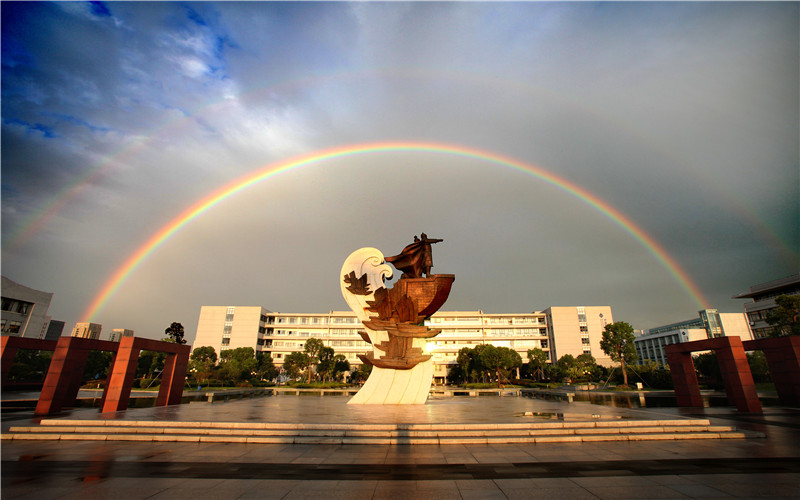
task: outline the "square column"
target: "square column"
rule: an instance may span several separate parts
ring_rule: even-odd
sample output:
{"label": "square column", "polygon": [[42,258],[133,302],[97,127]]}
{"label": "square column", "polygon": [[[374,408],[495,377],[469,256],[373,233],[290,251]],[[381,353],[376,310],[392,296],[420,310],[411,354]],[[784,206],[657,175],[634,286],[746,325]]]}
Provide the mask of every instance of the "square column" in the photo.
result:
{"label": "square column", "polygon": [[135,344],[136,337],[123,337],[120,342],[103,397],[102,412],[108,412],[121,411],[127,409],[132,386],[136,373],[138,359],[140,350]]}
{"label": "square column", "polygon": [[725,340],[724,345],[715,350],[719,363],[729,402],[733,403],[739,411],[759,413],[763,411],[759,400],[752,375],[741,338],[737,337],[722,337],[714,340]]}
{"label": "square column", "polygon": [[75,405],[89,351],[90,350],[81,348],[81,341],[88,340],[74,337],[62,337],[58,340],[34,415],[46,415],[59,412],[65,406]]}
{"label": "square column", "polygon": [[156,406],[175,405],[181,403],[182,394],[186,378],[190,348],[188,345],[177,346],[184,352],[168,353],[166,357]]}
{"label": "square column", "polygon": [[788,406],[800,406],[800,336],[788,336],[787,337],[765,338],[744,342],[745,350],[760,350],[764,352],[771,376],[781,403]]}
{"label": "square column", "polygon": [[696,371],[692,360],[691,351],[682,351],[678,348],[679,344],[674,344],[666,347],[666,351],[678,407],[703,407],[703,403],[701,395]]}

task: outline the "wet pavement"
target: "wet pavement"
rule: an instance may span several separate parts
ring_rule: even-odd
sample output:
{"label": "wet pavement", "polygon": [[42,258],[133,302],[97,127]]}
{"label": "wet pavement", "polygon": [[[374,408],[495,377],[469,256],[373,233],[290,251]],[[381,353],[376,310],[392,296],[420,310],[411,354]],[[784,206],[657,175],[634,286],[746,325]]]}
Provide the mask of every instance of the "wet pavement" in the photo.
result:
{"label": "wet pavement", "polygon": [[[800,409],[765,407],[763,415],[738,413],[734,408],[624,408],[513,397],[463,397],[432,399],[426,406],[346,406],[346,396],[270,396],[222,403],[196,403],[164,408],[141,408],[105,415],[92,408],[65,412],[62,418],[206,421],[226,422],[387,423],[498,423],[529,421],[612,419],[649,420],[680,417],[709,418],[713,423],[762,432],[767,438],[673,441],[423,446],[403,445],[314,445],[57,441],[3,441],[2,446],[2,498],[115,498],[229,498],[346,499],[445,498],[800,498]],[[29,425],[33,420],[28,413],[2,414],[3,433],[12,425]]]}

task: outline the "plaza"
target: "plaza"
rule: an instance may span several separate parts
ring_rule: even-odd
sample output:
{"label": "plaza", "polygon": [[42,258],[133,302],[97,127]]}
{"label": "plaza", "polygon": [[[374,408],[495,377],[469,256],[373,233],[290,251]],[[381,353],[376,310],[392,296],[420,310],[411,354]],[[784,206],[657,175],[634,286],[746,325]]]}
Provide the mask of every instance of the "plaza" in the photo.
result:
{"label": "plaza", "polygon": [[[2,498],[295,498],[481,498],[796,498],[800,479],[800,428],[797,409],[767,406],[762,415],[741,413],[730,407],[684,408],[626,408],[515,397],[467,397],[433,398],[425,405],[392,405],[360,408],[346,405],[346,396],[270,396],[219,403],[196,403],[164,407],[129,409],[123,412],[101,414],[95,409],[78,409],[56,416],[53,420],[76,420],[248,423],[367,424],[511,424],[515,422],[655,421],[706,418],[714,425],[733,426],[748,433],[748,437],[729,439],[679,439],[428,445],[257,444],[198,440],[191,442],[85,440],[73,440],[66,433],[57,440],[4,440],[2,448]],[[28,413],[3,415],[4,438],[12,426],[37,425]]]}

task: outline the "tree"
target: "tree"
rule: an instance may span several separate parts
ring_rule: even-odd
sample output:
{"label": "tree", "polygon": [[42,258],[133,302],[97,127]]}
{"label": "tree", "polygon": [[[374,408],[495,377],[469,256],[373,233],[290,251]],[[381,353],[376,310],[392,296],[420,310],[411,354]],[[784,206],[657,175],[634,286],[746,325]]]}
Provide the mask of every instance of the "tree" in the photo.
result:
{"label": "tree", "polygon": [[213,347],[209,346],[202,346],[194,349],[190,357],[189,368],[195,373],[195,377],[199,380],[204,380],[208,381],[211,377],[213,375],[217,360],[217,355]]}
{"label": "tree", "polygon": [[572,354],[564,354],[556,363],[562,378],[568,378],[570,382],[574,381],[580,377],[581,371],[577,360]]}
{"label": "tree", "polygon": [[473,357],[472,348],[464,347],[459,350],[456,361],[457,364],[453,374],[453,378],[455,383],[465,382],[469,380],[472,364]]}
{"label": "tree", "polygon": [[173,322],[166,330],[165,328],[165,333],[174,343],[179,344],[186,344],[186,340],[184,338],[184,328],[181,323]]}
{"label": "tree", "polygon": [[153,378],[155,374],[159,373],[163,370],[166,354],[154,351],[144,350],[140,352],[140,353],[137,363],[137,378]]}
{"label": "tree", "polygon": [[776,307],[768,312],[766,318],[766,322],[774,327],[771,333],[773,337],[792,335],[800,335],[800,295],[782,295],[775,298]]}
{"label": "tree", "polygon": [[624,384],[628,384],[626,368],[626,363],[632,363],[638,358],[635,350],[633,328],[629,323],[622,321],[606,324],[600,344],[601,349],[614,361],[620,363],[623,374]]}
{"label": "tree", "polygon": [[220,370],[225,377],[232,379],[234,382],[249,379],[255,371],[256,367],[255,350],[250,347],[242,347],[230,350],[226,350],[221,353]]}
{"label": "tree", "polygon": [[302,370],[308,366],[308,357],[302,352],[293,352],[284,358],[283,368],[289,378],[296,380],[299,376]]}
{"label": "tree", "polygon": [[334,358],[334,365],[333,378],[338,380],[340,374],[350,371],[350,364],[346,357],[342,354],[337,354]]}
{"label": "tree", "polygon": [[10,368],[8,380],[17,382],[26,381],[44,381],[47,372],[52,358],[52,351],[44,351],[28,349],[19,349],[16,354],[13,363]]}
{"label": "tree", "polygon": [[351,371],[349,379],[349,383],[359,383],[365,381],[369,376],[372,370],[373,366],[365,363],[358,366],[355,370]]}
{"label": "tree", "polygon": [[482,363],[486,368],[495,372],[497,379],[498,387],[502,387],[502,381],[508,379],[507,372],[522,365],[522,361],[520,355],[515,351],[507,347],[498,347],[491,345],[486,345],[481,351],[480,358]]}
{"label": "tree", "polygon": [[599,368],[594,357],[589,353],[585,353],[577,356],[576,360],[579,372],[579,379],[591,381],[596,378],[599,372]]}
{"label": "tree", "polygon": [[547,353],[539,348],[536,348],[528,350],[527,355],[531,372],[533,376],[539,375],[539,380],[544,379],[544,369],[547,363]]}
{"label": "tree", "polygon": [[260,380],[267,380],[269,381],[275,379],[278,375],[278,371],[275,366],[271,355],[267,352],[256,352],[256,373]]}
{"label": "tree", "polygon": [[310,338],[305,342],[304,349],[304,353],[307,357],[307,361],[308,383],[311,383],[312,374],[314,366],[319,363],[319,358],[320,354],[324,348],[324,344],[321,340],[314,338]]}
{"label": "tree", "polygon": [[322,378],[323,383],[329,378],[333,378],[335,369],[335,352],[333,348],[329,347],[323,347],[320,351],[318,357],[319,361],[318,368],[318,372]]}

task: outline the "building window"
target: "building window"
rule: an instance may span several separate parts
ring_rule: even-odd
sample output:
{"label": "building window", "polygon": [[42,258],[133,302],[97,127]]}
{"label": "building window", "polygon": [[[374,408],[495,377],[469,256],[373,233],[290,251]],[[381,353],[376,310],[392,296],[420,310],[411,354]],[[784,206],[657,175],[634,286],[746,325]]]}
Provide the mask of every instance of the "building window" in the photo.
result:
{"label": "building window", "polygon": [[235,311],[235,307],[231,306],[232,307],[227,307],[227,314],[229,315],[233,315]]}
{"label": "building window", "polygon": [[224,337],[222,340],[222,345],[225,346],[230,344],[230,338],[228,337]]}

